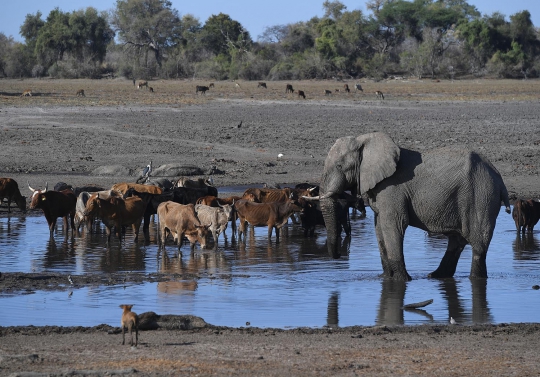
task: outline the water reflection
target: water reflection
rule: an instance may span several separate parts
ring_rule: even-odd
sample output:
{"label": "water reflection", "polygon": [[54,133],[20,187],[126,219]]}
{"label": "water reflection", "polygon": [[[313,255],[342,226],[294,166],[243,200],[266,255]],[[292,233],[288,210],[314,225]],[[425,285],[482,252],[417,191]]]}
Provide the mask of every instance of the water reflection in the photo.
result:
{"label": "water reflection", "polygon": [[512,244],[514,253],[515,260],[538,260],[540,257],[540,243],[537,238],[536,234],[532,233],[526,233],[516,232],[516,237]]}
{"label": "water reflection", "polygon": [[339,324],[339,315],[338,311],[339,305],[339,292],[332,292],[328,301],[327,318],[327,326],[331,328],[337,328]]}
{"label": "water reflection", "polygon": [[[377,325],[395,325],[427,323],[447,323],[450,317],[463,324],[535,320],[540,309],[540,303],[530,299],[532,285],[540,281],[540,243],[537,234],[516,234],[512,218],[501,211],[488,255],[489,280],[468,280],[471,255],[470,247],[465,247],[454,279],[427,279],[426,275],[437,267],[446,250],[447,238],[439,235],[431,235],[414,228],[407,229],[404,245],[407,267],[414,277],[412,282],[396,282],[380,279],[380,256],[374,230],[372,212],[368,209],[367,218],[352,218],[352,236],[341,239],[342,259],[334,260],[328,255],[324,229],[317,229],[315,238],[304,238],[302,228],[290,224],[283,229],[280,243],[268,242],[266,227],[249,229],[244,241],[221,241],[214,250],[201,250],[198,246],[193,253],[184,247],[182,254],[178,255],[175,247],[161,252],[157,246],[157,224],[151,223],[147,240],[134,243],[130,227],[121,243],[115,238],[108,246],[103,226],[98,226],[95,234],[66,235],[61,227],[53,239],[49,239],[49,232],[44,216],[15,216],[0,219],[0,265],[2,271],[55,271],[75,275],[90,273],[101,274],[123,271],[167,274],[168,282],[128,285],[124,288],[109,286],[74,289],[71,297],[65,292],[38,292],[33,295],[0,296],[0,318],[10,318],[8,325],[32,323],[39,317],[43,324],[80,325],[80,319],[74,324],[57,313],[69,310],[87,316],[84,311],[92,307],[92,316],[86,324],[117,323],[117,311],[108,318],[108,305],[116,306],[119,297],[137,304],[141,311],[198,315],[214,325],[243,326],[248,319],[255,326],[268,327]],[[416,310],[403,309],[404,304],[434,298],[433,304]]]}
{"label": "water reflection", "polygon": [[407,286],[406,282],[387,280],[381,280],[381,291],[379,305],[377,315],[376,324],[381,325],[402,325],[404,322],[403,308],[404,304],[404,299]]}

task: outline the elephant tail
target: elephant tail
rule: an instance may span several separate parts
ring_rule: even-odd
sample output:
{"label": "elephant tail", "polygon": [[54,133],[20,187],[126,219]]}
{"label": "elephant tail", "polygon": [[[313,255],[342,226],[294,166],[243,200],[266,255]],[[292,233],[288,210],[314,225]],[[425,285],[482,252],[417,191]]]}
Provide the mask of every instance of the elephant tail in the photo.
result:
{"label": "elephant tail", "polygon": [[511,209],[510,208],[508,192],[505,186],[506,185],[502,185],[501,196],[501,201],[504,203],[505,207],[505,211],[509,214],[511,213]]}

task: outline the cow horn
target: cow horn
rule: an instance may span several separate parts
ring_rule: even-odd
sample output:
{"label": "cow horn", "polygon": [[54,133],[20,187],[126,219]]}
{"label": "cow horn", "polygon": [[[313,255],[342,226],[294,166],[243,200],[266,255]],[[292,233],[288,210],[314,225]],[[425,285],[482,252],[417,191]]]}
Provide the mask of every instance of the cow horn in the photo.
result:
{"label": "cow horn", "polygon": [[44,190],[43,191],[43,192],[47,192],[48,188],[48,182],[46,182],[46,185]]}
{"label": "cow horn", "polygon": [[310,201],[315,201],[320,200],[320,196],[311,197],[307,196],[302,196],[303,199]]}
{"label": "cow horn", "polygon": [[29,184],[29,181],[27,181],[29,189],[33,192],[35,192],[35,188],[34,190]]}
{"label": "cow horn", "polygon": [[311,192],[317,188],[315,187],[312,187],[307,189],[309,190],[307,191]]}

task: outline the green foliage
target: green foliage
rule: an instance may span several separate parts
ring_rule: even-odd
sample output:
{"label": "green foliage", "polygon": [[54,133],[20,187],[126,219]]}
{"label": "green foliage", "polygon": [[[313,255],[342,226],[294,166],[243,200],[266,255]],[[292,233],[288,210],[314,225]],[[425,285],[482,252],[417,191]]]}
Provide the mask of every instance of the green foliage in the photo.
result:
{"label": "green foliage", "polygon": [[[255,44],[242,24],[223,13],[210,16],[203,25],[194,15],[186,14],[181,17],[170,0],[116,0],[116,6],[109,16],[93,8],[67,13],[54,9],[43,22],[40,12],[27,15],[20,31],[25,39],[24,49],[9,42],[0,56],[0,75],[40,75],[47,71],[59,77],[99,77],[106,61],[108,69],[116,69],[128,78],[147,79],[157,76],[174,78],[191,77],[214,79],[319,79],[337,76],[383,78],[390,74],[401,74],[405,71],[418,77],[443,75],[449,77],[461,74],[481,75],[492,72],[505,77],[530,76],[540,72],[540,41],[528,10],[510,16],[508,21],[500,12],[482,17],[476,8],[465,0],[370,0],[365,4],[371,12],[367,17],[359,10],[350,10],[340,0],[322,0],[324,15],[301,22],[268,26]],[[115,34],[109,23],[117,30],[118,46],[114,41]]]}

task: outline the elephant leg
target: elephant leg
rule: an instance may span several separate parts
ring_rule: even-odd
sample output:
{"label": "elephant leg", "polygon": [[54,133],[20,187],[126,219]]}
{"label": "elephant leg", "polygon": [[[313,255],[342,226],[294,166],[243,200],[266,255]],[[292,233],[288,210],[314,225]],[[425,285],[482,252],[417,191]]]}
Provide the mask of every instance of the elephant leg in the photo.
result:
{"label": "elephant leg", "polygon": [[472,258],[471,269],[469,277],[472,278],[487,278],[487,268],[486,263],[487,251],[492,237],[493,231],[492,227],[489,232],[484,234],[481,240],[471,240],[470,242],[472,249]]}
{"label": "elephant leg", "polygon": [[406,227],[400,222],[400,226],[398,226],[396,216],[392,216],[392,220],[386,221],[381,221],[381,215],[376,215],[375,226],[378,243],[381,256],[381,261],[383,269],[383,277],[403,281],[408,281],[412,280],[406,269],[403,251],[403,240]]}
{"label": "elephant leg", "polygon": [[467,242],[462,236],[458,235],[448,235],[448,243],[446,252],[442,259],[438,268],[434,271],[427,276],[433,278],[448,278],[453,277],[461,254]]}

